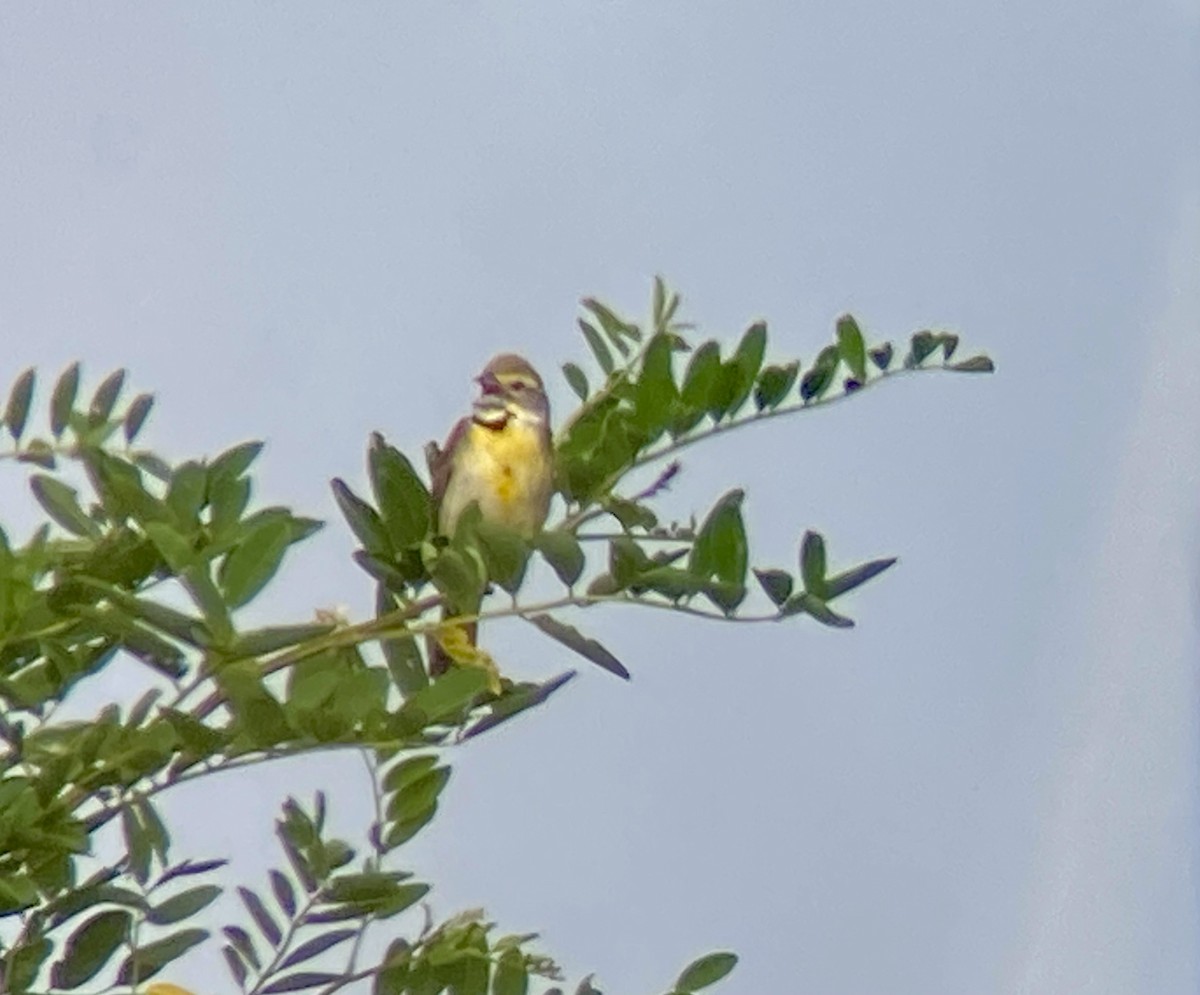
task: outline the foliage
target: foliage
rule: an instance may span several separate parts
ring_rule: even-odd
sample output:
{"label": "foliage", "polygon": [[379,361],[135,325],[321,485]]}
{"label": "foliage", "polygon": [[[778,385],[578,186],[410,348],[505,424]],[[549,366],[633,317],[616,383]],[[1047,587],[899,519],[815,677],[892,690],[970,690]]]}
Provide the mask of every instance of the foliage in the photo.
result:
{"label": "foliage", "polygon": [[[37,376],[29,369],[16,378],[0,421],[47,522],[19,543],[0,532],[0,989],[12,994],[137,989],[203,942],[219,942],[234,983],[245,993],[334,992],[362,983],[379,995],[442,992],[518,995],[562,976],[529,935],[502,935],[478,912],[412,924],[376,961],[363,964],[364,936],[386,921],[409,922],[430,888],[395,863],[405,844],[432,821],[449,779],[451,747],[548,700],[572,675],[534,684],[462,665],[431,681],[422,638],[473,621],[515,616],[617,677],[630,672],[609,650],[560,617],[568,609],[599,605],[651,608],[733,621],[776,621],[802,615],[835,628],[854,624],[833,602],[893,565],[891,557],[831,570],[822,535],[805,533],[794,569],[752,565],[739,489],[728,490],[697,521],[662,523],[653,505],[681,468],[677,454],[693,444],[765,420],[824,406],[894,376],[930,369],[989,371],[985,356],[954,362],[959,339],[949,333],[917,332],[898,364],[891,343],[868,346],[853,317],[838,319],[835,338],[807,366],[794,358],[769,362],[766,324],[753,323],[728,354],[714,341],[689,343],[691,328],[676,319],[680,299],[658,281],[646,329],[589,298],[579,325],[599,373],[568,362],[562,372],[581,403],[555,438],[561,514],[530,543],[467,513],[452,537],[438,536],[428,487],[412,461],[377,434],[368,445],[369,496],[335,480],[334,496],[359,545],[354,557],[375,584],[377,612],[359,623],[322,613],[315,621],[245,629],[237,614],[271,583],[291,549],[322,525],[287,508],[255,505],[251,473],[262,443],[244,442],[214,457],[172,463],[136,444],[153,402],[145,393],[123,403],[124,371],[112,374],[84,401],[78,364],[59,375],[50,393],[45,432],[29,434]],[[359,847],[327,835],[325,799],[285,801],[276,829],[283,859],[262,888],[237,887],[246,916],[211,936],[204,913],[222,892],[214,878],[222,859],[176,859],[156,799],[179,784],[282,757],[333,748],[360,750],[375,784],[376,816]],[[123,655],[144,667],[146,691],[134,701],[109,704],[86,723],[57,720],[54,711],[73,689]],[[716,952],[683,969],[671,991],[695,992],[725,977],[737,958]],[[562,590],[540,601],[522,600],[531,557],[546,561]],[[99,831],[120,827],[119,854],[103,866],[93,854]],[[442,619],[443,605],[480,604],[476,615]],[[622,484],[652,465],[660,469],[632,494]],[[512,598],[486,599],[498,587]],[[576,991],[597,991],[586,978]]]}

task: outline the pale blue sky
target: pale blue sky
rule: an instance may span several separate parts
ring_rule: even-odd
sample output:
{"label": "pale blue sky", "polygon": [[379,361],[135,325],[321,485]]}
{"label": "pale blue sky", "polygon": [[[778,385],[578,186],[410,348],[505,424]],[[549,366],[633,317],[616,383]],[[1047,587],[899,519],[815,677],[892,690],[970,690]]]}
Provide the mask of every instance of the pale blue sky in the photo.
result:
{"label": "pale blue sky", "polygon": [[[410,849],[413,869],[437,882],[437,911],[484,904],[505,930],[537,930],[576,978],[591,970],[608,993],[660,992],[696,953],[731,947],[744,959],[722,991],[839,993],[1194,992],[1200,985],[1197,892],[1196,524],[1200,493],[1200,125],[1200,18],[1189,3],[632,3],[162,3],[0,7],[0,314],[10,377],[30,363],[51,373],[80,357],[93,377],[122,364],[160,400],[148,439],[179,457],[262,436],[261,496],[333,519],[329,477],[360,479],[366,435],[377,428],[414,454],[466,407],[472,375],[494,351],[518,348],[551,374],[558,413],[571,401],[554,368],[585,353],[572,328],[577,298],[588,293],[640,314],[655,272],[667,275],[706,334],[730,337],[765,316],[780,355],[813,356],[847,308],[877,337],[901,337],[930,323],[953,327],[1000,363],[995,378],[922,377],[692,453],[665,507],[684,517],[739,483],[762,560],[788,563],[806,526],[826,531],[839,562],[895,553],[901,565],[852,599],[859,628],[704,626],[659,616],[588,613],[587,622],[636,672],[629,686],[588,671],[548,707],[460,755],[440,821]],[[214,814],[241,881],[257,882],[274,854],[270,820],[283,794],[328,787],[348,827],[361,817],[358,760],[347,757],[235,778],[169,801],[181,845],[199,845]],[[336,522],[297,556],[255,617],[302,619],[332,603],[367,611],[371,588],[349,561],[349,534]],[[520,674],[549,675],[572,663],[516,624],[494,629],[495,652]],[[233,990],[214,956],[177,975],[207,993]],[[4,471],[5,521],[29,521],[19,479]]]}

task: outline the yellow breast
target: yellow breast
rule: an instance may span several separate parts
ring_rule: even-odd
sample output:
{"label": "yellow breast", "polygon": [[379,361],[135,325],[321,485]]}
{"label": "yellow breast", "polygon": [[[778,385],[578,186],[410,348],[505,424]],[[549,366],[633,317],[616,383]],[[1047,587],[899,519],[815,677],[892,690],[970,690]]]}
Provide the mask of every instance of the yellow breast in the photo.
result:
{"label": "yellow breast", "polygon": [[472,426],[476,444],[486,455],[491,465],[492,481],[497,498],[505,504],[526,499],[539,482],[543,471],[542,439],[537,430],[511,423],[502,429],[494,430],[478,425]]}
{"label": "yellow breast", "polygon": [[456,459],[443,501],[441,523],[443,531],[450,532],[462,511],[473,501],[477,501],[485,519],[528,535],[537,531],[545,521],[552,489],[552,463],[545,435],[535,427],[512,421],[497,430],[473,422]]}

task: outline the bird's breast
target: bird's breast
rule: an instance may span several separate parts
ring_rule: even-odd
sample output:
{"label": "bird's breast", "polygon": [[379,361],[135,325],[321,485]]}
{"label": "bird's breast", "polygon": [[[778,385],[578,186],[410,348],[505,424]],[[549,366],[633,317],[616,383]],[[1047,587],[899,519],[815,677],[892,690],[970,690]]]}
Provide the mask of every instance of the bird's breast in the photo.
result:
{"label": "bird's breast", "polygon": [[476,423],[470,426],[466,441],[456,459],[443,503],[443,528],[449,527],[472,501],[477,501],[485,519],[526,534],[536,533],[546,518],[552,486],[552,468],[546,436],[536,428],[511,419],[499,429]]}

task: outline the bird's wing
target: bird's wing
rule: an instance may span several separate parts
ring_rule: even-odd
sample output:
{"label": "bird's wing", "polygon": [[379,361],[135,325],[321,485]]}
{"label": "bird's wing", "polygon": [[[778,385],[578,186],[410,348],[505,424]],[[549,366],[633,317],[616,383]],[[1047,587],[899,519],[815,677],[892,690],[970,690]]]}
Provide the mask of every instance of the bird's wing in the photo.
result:
{"label": "bird's wing", "polygon": [[431,493],[435,508],[440,508],[448,484],[456,449],[463,439],[472,421],[471,417],[464,417],[455,424],[448,436],[444,445],[439,449],[433,442],[427,447],[426,454],[431,477]]}

